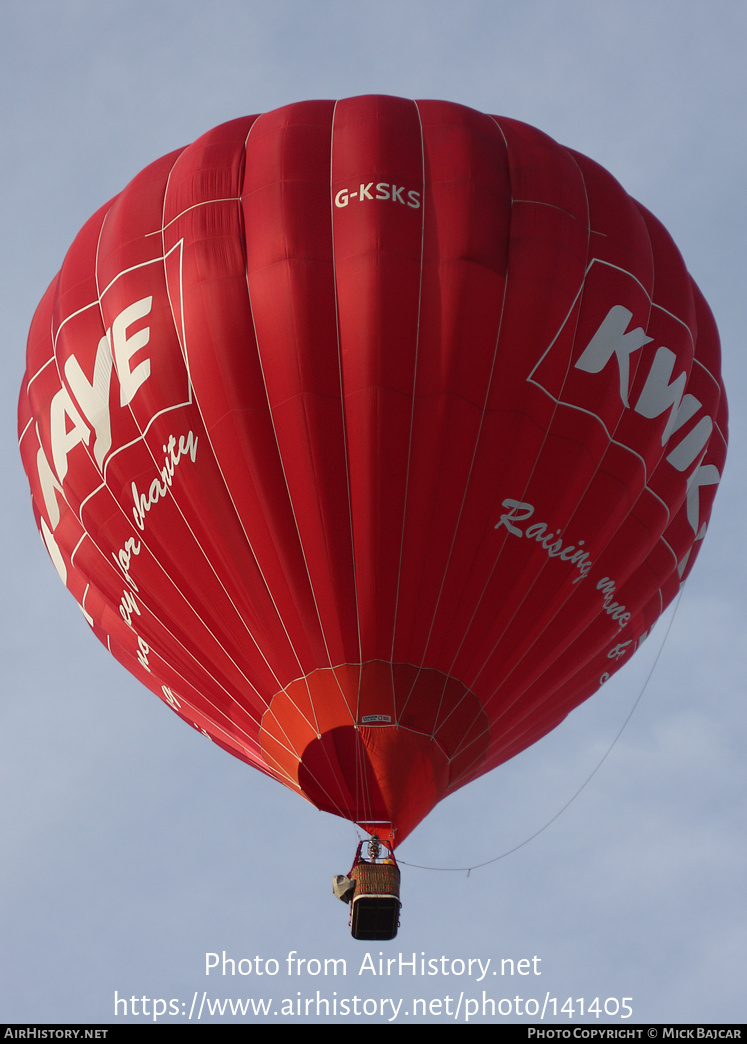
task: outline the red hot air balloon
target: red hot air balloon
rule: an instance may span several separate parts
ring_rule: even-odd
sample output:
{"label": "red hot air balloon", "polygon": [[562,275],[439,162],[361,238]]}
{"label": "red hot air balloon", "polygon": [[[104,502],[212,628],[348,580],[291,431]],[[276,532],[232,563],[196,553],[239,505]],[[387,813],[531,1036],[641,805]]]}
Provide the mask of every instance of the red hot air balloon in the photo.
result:
{"label": "red hot air balloon", "polygon": [[19,412],[20,444],[38,525],[54,563],[99,640],[178,715],[226,750],[325,808],[397,844],[447,795],[538,741],[628,660],[689,573],[703,538],[725,458],[727,413],[714,320],[666,230],[598,165],[525,124],[448,103],[371,97],[301,103],[227,123],[147,168],[83,227],[33,318]]}

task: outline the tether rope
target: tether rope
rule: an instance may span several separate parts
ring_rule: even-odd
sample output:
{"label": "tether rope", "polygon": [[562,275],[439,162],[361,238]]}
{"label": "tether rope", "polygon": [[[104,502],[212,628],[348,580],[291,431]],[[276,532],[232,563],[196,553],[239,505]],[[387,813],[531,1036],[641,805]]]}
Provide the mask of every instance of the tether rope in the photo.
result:
{"label": "tether rope", "polygon": [[567,810],[597,773],[616,745],[642,698],[660,658],[669,635],[681,600],[682,590],[681,587],[674,604],[674,608],[660,646],[652,665],[629,712],[607,750],[588,776],[561,808],[537,830],[518,844],[497,856],[485,861],[471,866],[453,867],[443,867],[429,866],[407,862],[398,858],[399,865],[420,869],[444,872],[464,872],[468,877],[472,870],[479,869],[492,864],[514,853],[528,844],[541,834]]}

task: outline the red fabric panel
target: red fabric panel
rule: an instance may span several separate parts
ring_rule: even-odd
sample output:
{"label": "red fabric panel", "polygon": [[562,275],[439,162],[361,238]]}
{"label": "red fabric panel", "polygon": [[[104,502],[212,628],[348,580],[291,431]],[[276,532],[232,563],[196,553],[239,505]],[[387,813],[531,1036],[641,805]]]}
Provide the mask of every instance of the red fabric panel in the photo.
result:
{"label": "red fabric panel", "polygon": [[37,521],[55,565],[101,642],[181,717],[225,748],[326,808],[362,822],[383,821],[398,842],[441,797],[522,750],[555,726],[631,656],[690,571],[704,535],[726,454],[727,416],[715,322],[665,229],[597,164],[524,124],[443,102],[370,96],[293,105],[226,124],[148,167],[85,224],[33,318],[19,409],[20,446]]}

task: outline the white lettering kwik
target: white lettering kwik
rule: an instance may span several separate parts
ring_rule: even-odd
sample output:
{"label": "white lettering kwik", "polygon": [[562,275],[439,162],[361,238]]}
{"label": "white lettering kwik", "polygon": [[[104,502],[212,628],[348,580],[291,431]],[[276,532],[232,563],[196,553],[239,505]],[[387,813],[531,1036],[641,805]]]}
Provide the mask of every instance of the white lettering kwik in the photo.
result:
{"label": "white lettering kwik", "polygon": [[[662,434],[662,445],[702,408],[702,403],[693,395],[684,393],[687,377],[684,369],[675,379],[671,380],[677,356],[668,347],[660,346],[657,350],[642,389],[632,409],[645,418],[656,419],[669,409],[670,415]],[[630,355],[653,340],[639,327],[627,329],[634,314],[621,304],[611,308],[575,364],[576,368],[589,373],[600,373],[614,356],[618,366],[620,383],[620,396],[624,406],[629,407],[630,367]],[[685,471],[693,464],[707,444],[713,429],[713,419],[706,414],[694,428],[667,456],[669,463],[679,471]]]}
{"label": "white lettering kwik", "polygon": [[[590,373],[601,373],[612,359],[616,360],[619,373],[621,402],[639,415],[651,419],[659,418],[668,411],[669,415],[661,435],[661,446],[668,445],[671,438],[703,409],[703,404],[696,396],[685,391],[688,375],[684,368],[674,377],[677,358],[675,352],[662,344],[656,349],[642,388],[634,404],[629,403],[630,386],[630,356],[653,340],[639,325],[629,329],[634,313],[621,304],[612,306],[574,365],[577,369]],[[686,435],[669,450],[665,460],[681,474],[697,464],[687,479],[686,519],[698,539],[702,539],[706,526],[701,524],[701,515],[699,490],[701,486],[719,484],[721,475],[714,464],[703,464],[702,458],[714,428],[714,419],[705,411]],[[679,564],[680,574],[684,571],[690,551]]]}
{"label": "white lettering kwik", "polygon": [[602,371],[613,356],[617,359],[620,379],[620,395],[624,405],[629,406],[628,396],[629,378],[629,356],[644,345],[652,341],[640,327],[627,331],[633,313],[623,306],[615,305],[610,310],[576,363],[576,368],[592,373],[598,373]]}

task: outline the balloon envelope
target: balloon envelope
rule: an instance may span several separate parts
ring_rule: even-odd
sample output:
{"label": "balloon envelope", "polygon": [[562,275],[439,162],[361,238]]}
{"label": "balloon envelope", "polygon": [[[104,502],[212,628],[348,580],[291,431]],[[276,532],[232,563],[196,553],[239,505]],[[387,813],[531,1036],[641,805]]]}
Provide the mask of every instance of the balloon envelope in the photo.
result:
{"label": "balloon envelope", "polygon": [[726,408],[714,320],[665,229],[599,166],[526,125],[449,103],[372,96],[302,103],[230,122],[148,167],[85,224],[33,318],[19,412],[20,443],[39,527],[53,561],[96,635],[122,663],[180,716],[223,748],[327,809],[399,843],[440,799],[539,740],[629,659],[688,574],[705,532],[726,452]]}

